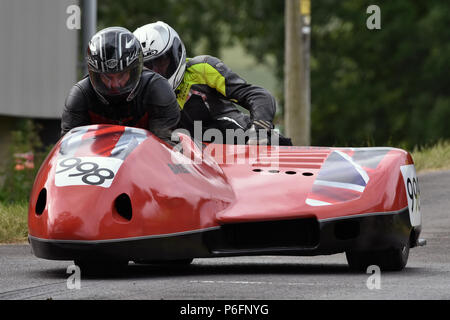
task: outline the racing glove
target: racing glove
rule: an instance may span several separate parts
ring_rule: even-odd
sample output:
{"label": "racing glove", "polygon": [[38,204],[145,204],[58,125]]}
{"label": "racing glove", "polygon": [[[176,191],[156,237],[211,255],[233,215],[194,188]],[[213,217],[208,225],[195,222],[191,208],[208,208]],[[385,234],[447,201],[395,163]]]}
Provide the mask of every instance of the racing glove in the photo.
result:
{"label": "racing glove", "polygon": [[269,144],[270,132],[273,128],[273,124],[271,122],[263,120],[254,120],[249,130],[248,129],[248,134],[249,138],[247,142],[248,145],[267,145]]}

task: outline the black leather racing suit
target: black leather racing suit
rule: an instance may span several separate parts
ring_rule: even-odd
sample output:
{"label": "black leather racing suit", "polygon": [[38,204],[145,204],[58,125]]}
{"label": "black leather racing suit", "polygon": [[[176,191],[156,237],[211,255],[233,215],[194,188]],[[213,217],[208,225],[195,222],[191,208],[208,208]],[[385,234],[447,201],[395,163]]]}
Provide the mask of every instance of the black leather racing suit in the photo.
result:
{"label": "black leather racing suit", "polygon": [[[181,109],[181,117],[180,126],[194,135],[194,121],[202,121],[202,131],[212,128],[218,129],[225,133],[226,128],[247,130],[254,122],[262,127],[269,130],[273,128],[272,122],[276,111],[276,102],[273,96],[265,89],[248,83],[236,74],[219,59],[208,55],[202,55],[187,60],[186,70],[182,81],[176,90],[177,99]],[[251,115],[247,115],[239,110],[234,103],[248,110]]]}
{"label": "black leather racing suit", "polygon": [[134,98],[129,102],[122,102],[118,104],[113,103],[107,104],[102,101],[93,88],[88,76],[84,78],[72,87],[66,99],[65,106],[62,116],[61,127],[61,134],[63,135],[75,127],[93,124],[113,124],[143,128],[149,130],[160,138],[170,143],[171,134],[171,130],[175,128],[180,118],[180,110],[174,93],[167,80],[158,74],[145,69],[142,73],[138,89]]}

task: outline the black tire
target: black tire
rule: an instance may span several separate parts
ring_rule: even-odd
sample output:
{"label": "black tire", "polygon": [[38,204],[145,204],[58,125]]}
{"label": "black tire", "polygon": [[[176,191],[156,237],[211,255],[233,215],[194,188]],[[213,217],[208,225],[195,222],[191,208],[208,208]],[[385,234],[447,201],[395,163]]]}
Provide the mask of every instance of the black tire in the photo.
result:
{"label": "black tire", "polygon": [[191,258],[185,258],[187,259],[167,260],[143,260],[133,261],[137,264],[147,264],[166,265],[181,266],[185,266],[190,265],[193,261],[195,259]]}
{"label": "black tire", "polygon": [[365,272],[370,265],[377,265],[381,270],[386,271],[399,271],[405,268],[408,260],[409,254],[409,243],[401,248],[392,248],[387,250],[379,251],[360,252],[356,251],[352,251],[346,252],[347,261],[351,269],[357,271],[361,271]]}
{"label": "black tire", "polygon": [[117,273],[123,271],[128,265],[128,261],[116,260],[103,260],[99,261],[93,260],[75,260],[74,263],[80,268],[81,274],[90,275],[109,275]]}

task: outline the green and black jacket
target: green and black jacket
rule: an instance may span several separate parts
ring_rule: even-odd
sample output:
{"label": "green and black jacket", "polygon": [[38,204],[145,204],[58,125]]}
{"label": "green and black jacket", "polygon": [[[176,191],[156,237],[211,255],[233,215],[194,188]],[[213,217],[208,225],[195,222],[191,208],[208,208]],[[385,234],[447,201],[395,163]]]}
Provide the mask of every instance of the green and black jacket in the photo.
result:
{"label": "green and black jacket", "polygon": [[[194,121],[202,121],[202,129],[213,128],[223,129],[228,128],[237,128],[248,129],[253,122],[269,129],[273,127],[272,123],[276,109],[276,102],[273,96],[265,89],[248,83],[236,74],[219,59],[208,55],[202,55],[187,60],[185,75],[182,81],[176,90],[177,101],[182,111],[180,126],[191,131]],[[243,113],[236,107],[235,103],[249,111],[250,116]]]}

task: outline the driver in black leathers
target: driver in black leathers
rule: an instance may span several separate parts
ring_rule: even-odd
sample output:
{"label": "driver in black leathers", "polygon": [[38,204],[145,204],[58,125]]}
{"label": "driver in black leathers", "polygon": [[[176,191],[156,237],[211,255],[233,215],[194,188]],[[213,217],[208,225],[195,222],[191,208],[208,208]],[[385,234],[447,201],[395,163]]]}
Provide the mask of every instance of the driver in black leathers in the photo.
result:
{"label": "driver in black leathers", "polygon": [[61,122],[61,134],[63,135],[75,127],[92,124],[113,124],[137,127],[147,129],[166,142],[171,143],[171,134],[180,119],[180,110],[174,92],[166,79],[154,72],[143,68],[143,57],[142,48],[139,42],[133,34],[125,28],[111,27],[103,30],[94,35],[89,44],[86,59],[88,65],[89,75],[74,85],[67,96]]}

